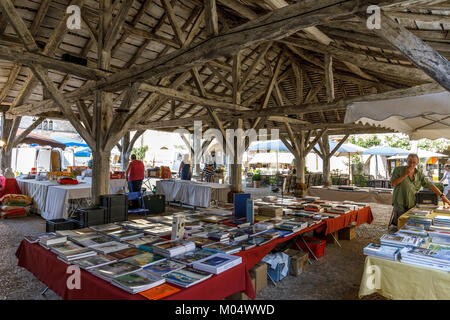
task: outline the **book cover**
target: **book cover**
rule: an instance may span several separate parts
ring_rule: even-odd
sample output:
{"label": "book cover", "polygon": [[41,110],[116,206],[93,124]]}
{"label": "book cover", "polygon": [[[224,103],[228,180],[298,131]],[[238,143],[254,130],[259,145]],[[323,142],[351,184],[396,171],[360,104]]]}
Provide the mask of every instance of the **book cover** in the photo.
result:
{"label": "book cover", "polygon": [[211,266],[216,267],[229,261],[229,260],[223,257],[215,256],[208,259],[202,261],[201,263],[207,265]]}
{"label": "book cover", "polygon": [[118,261],[117,260],[111,257],[103,255],[96,255],[94,256],[88,257],[74,260],[73,263],[79,266],[83,269],[89,269],[104,265],[111,263]]}
{"label": "book cover", "polygon": [[189,265],[193,263],[194,262],[198,261],[213,255],[215,254],[215,252],[201,249],[203,250],[198,250],[184,254],[180,255],[174,257],[173,260]]}
{"label": "book cover", "polygon": [[166,283],[163,284],[139,293],[141,295],[150,300],[158,300],[174,294],[182,290]]}
{"label": "book cover", "polygon": [[134,256],[145,253],[146,252],[142,250],[137,248],[128,248],[126,249],[125,249],[113,252],[109,254],[111,256],[119,260]]}
{"label": "book cover", "polygon": [[212,274],[198,270],[195,270],[191,268],[187,268],[175,271],[174,271],[164,275],[167,281],[183,287],[189,287],[200,282],[210,278]]}
{"label": "book cover", "polygon": [[110,264],[109,264],[92,269],[91,270],[92,273],[101,277],[105,278],[110,279],[127,274],[133,272],[140,270],[141,268],[138,267],[127,263],[119,262],[115,262]]}
{"label": "book cover", "polygon": [[165,279],[154,275],[144,270],[141,270],[114,278],[112,284],[116,285],[125,290],[131,293],[135,293],[146,290],[153,287],[163,284],[165,281]]}
{"label": "book cover", "polygon": [[170,260],[165,259],[167,260],[163,260],[156,262],[156,263],[144,268],[146,270],[150,272],[154,273],[158,275],[163,275],[172,271],[174,271],[185,267],[185,264]]}
{"label": "book cover", "polygon": [[138,255],[132,256],[121,261],[124,262],[129,263],[142,268],[150,265],[157,262],[165,259],[164,257],[148,252],[143,253]]}

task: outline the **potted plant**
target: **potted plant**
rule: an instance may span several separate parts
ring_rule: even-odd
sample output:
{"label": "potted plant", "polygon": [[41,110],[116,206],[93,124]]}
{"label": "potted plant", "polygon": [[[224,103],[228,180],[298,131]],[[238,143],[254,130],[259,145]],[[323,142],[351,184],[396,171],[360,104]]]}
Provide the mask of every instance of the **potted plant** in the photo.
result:
{"label": "potted plant", "polygon": [[261,181],[262,177],[259,171],[252,175],[253,187],[255,188],[259,188],[260,186]]}
{"label": "potted plant", "polygon": [[278,175],[278,174],[275,176],[270,176],[269,178],[270,190],[272,190],[276,188],[277,187]]}

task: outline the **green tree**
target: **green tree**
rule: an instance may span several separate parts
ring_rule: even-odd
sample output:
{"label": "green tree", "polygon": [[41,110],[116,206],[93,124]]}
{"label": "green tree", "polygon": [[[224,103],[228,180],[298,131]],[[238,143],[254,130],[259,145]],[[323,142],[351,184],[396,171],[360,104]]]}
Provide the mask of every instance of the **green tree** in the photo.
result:
{"label": "green tree", "polygon": [[142,161],[145,157],[146,151],[148,151],[148,146],[142,146],[144,147],[134,148],[132,150],[132,154],[135,154],[137,159]]}
{"label": "green tree", "polygon": [[375,135],[374,135],[367,137],[359,137],[357,138],[353,135],[349,137],[348,141],[353,144],[357,145],[361,147],[368,148],[375,146],[377,146],[381,144],[381,140]]}
{"label": "green tree", "polygon": [[418,141],[418,148],[423,149],[429,151],[438,152],[442,152],[446,150],[450,144],[448,140],[444,139],[439,139],[433,140],[427,139],[423,139]]}
{"label": "green tree", "polygon": [[412,149],[411,148],[411,144],[409,138],[402,137],[397,135],[393,135],[391,136],[385,136],[385,141],[388,146],[408,150]]}

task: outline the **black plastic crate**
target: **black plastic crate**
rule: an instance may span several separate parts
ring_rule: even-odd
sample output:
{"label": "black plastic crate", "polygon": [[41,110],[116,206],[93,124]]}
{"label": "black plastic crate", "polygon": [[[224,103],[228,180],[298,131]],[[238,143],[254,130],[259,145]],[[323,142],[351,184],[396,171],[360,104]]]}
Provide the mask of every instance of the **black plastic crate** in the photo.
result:
{"label": "black plastic crate", "polygon": [[46,232],[53,232],[61,230],[71,230],[75,229],[75,226],[73,220],[69,219],[55,219],[51,220],[46,220]]}
{"label": "black plastic crate", "polygon": [[109,195],[100,195],[100,207],[105,208],[106,218],[106,223],[120,222],[128,220],[128,196],[121,194],[113,194]]}
{"label": "black plastic crate", "polygon": [[144,203],[145,208],[149,210],[149,213],[157,214],[166,212],[165,211],[165,195],[163,194],[152,194],[148,195],[144,195],[143,197]]}
{"label": "black plastic crate", "polygon": [[419,191],[416,195],[416,204],[433,205],[438,205],[438,197],[433,191],[426,189]]}
{"label": "black plastic crate", "polygon": [[82,226],[86,227],[96,225],[105,224],[107,219],[106,218],[106,213],[104,208],[98,207],[94,207],[92,208],[83,208],[76,210],[75,215],[75,219],[79,221]]}

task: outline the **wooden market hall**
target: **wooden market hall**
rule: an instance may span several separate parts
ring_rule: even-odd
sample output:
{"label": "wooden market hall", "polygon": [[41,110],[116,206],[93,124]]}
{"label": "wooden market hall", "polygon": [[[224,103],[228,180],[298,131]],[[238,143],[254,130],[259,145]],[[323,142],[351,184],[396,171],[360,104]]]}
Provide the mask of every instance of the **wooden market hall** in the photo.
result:
{"label": "wooden market hall", "polygon": [[[10,167],[12,150],[46,119],[68,120],[93,152],[92,201],[98,205],[101,195],[111,194],[109,179],[111,149],[117,146],[121,153],[124,168],[128,163],[134,143],[147,129],[171,132],[184,129],[193,134],[195,121],[202,121],[202,133],[210,129],[217,129],[225,138],[227,129],[279,130],[279,138],[294,156],[297,164],[296,183],[301,198],[305,193],[305,159],[308,152],[315,151],[323,161],[324,185],[331,185],[330,168],[331,158],[350,135],[391,133],[397,131],[392,128],[344,121],[348,106],[354,103],[413,97],[450,91],[450,2],[437,0],[303,0],[0,0],[0,110],[2,114],[2,138],[6,144],[1,150],[1,170]],[[242,192],[242,164],[233,164],[230,168],[230,183],[232,192]],[[18,135],[20,122],[27,115],[35,119],[32,125]],[[329,136],[344,136],[334,149],[330,149]],[[232,143],[235,163],[239,157],[237,145]],[[212,139],[203,141],[201,148],[206,150]],[[249,141],[241,141],[248,150]]]}

